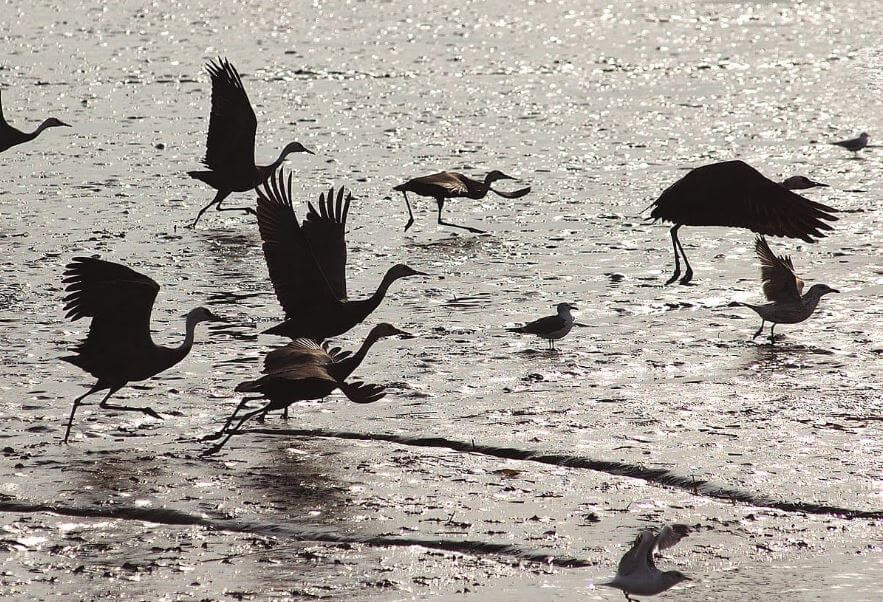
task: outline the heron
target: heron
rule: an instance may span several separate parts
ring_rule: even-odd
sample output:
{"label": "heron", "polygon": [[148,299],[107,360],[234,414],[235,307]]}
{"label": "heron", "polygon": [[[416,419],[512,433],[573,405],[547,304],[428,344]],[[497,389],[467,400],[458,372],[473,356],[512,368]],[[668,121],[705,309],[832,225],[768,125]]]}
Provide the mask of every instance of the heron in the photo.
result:
{"label": "heron", "polygon": [[579,309],[574,305],[566,302],[557,304],[556,309],[557,315],[543,317],[528,323],[520,327],[507,328],[507,331],[512,332],[535,335],[548,341],[549,350],[554,350],[554,341],[562,338],[568,334],[574,325],[574,319],[570,312]]}
{"label": "heron", "polygon": [[781,185],[790,190],[799,190],[808,189],[816,187],[828,187],[828,185],[820,182],[815,181],[805,176],[799,175],[795,175],[787,178],[781,182]]}
{"label": "heron", "polygon": [[615,577],[610,582],[599,583],[599,585],[620,589],[628,601],[633,602],[632,595],[647,596],[655,595],[667,590],[679,583],[692,580],[680,571],[674,570],[663,572],[656,567],[653,556],[654,552],[672,547],[689,534],[689,527],[682,524],[667,525],[657,532],[653,529],[645,529],[635,539],[632,546],[620,560]]}
{"label": "heron", "polygon": [[221,202],[233,192],[245,192],[253,189],[267,180],[282,163],[289,154],[301,152],[315,154],[298,142],[288,143],[274,162],[265,166],[256,166],[254,155],[257,120],[237,70],[228,60],[218,58],[217,63],[210,61],[206,66],[212,82],[212,103],[205,157],[202,162],[209,170],[187,172],[190,177],[202,181],[218,191],[211,202],[201,209],[190,227],[195,227],[204,212],[214,205],[218,211],[239,211],[254,214],[254,209],[247,207],[222,207]]}
{"label": "heron", "polygon": [[188,355],[193,345],[196,325],[203,321],[224,321],[204,307],[196,307],[185,316],[185,339],[178,347],[166,347],[153,343],[150,332],[150,319],[153,305],[160,287],[154,280],[126,266],[92,257],[75,257],[66,267],[63,280],[68,294],[64,297],[66,317],[74,322],[84,317],[92,318],[87,338],[74,349],[77,354],[59,358],[77,366],[98,380],[84,395],[74,399],[64,438],[67,444],[76,410],[87,396],[100,391],[109,390],[98,406],[103,409],[140,412],[161,420],[160,415],[151,408],[111,405],[108,401],[111,396],[129,383],[148,379],[179,363]]}
{"label": "heron", "polygon": [[770,303],[759,305],[737,302],[730,304],[745,306],[756,312],[762,319],[762,324],[752,338],[762,335],[766,320],[772,323],[770,331],[770,342],[774,344],[774,329],[777,324],[795,324],[808,319],[814,312],[823,296],[829,293],[840,293],[826,284],[815,284],[803,295],[804,282],[796,274],[790,256],[775,256],[764,237],[758,236],[755,242],[755,252],[760,262],[762,287],[765,296]]}
{"label": "heron", "polygon": [[863,131],[858,137],[841,141],[833,142],[830,144],[842,147],[854,153],[857,158],[858,151],[859,151],[868,146],[869,135]]}
{"label": "heron", "polygon": [[[44,120],[34,131],[27,133],[21,131],[7,123],[4,117],[2,107],[2,96],[0,96],[0,152],[6,151],[10,148],[34,139],[47,128],[58,127],[72,127],[67,124],[53,117]],[[0,90],[1,95],[3,90]]]}
{"label": "heron", "polygon": [[490,187],[494,182],[503,179],[517,179],[497,170],[493,170],[486,175],[484,181],[476,180],[456,172],[445,171],[430,175],[415,178],[395,187],[394,190],[401,191],[406,202],[409,218],[404,230],[408,230],[414,221],[412,210],[407,196],[407,191],[418,195],[435,198],[438,206],[438,224],[463,229],[473,233],[484,233],[484,231],[476,228],[446,222],[442,218],[442,211],[446,199],[464,197],[476,200],[482,199],[490,190],[501,197],[513,199],[523,197],[531,191],[530,186],[513,192],[498,191]]}
{"label": "heron", "polygon": [[403,264],[397,264],[389,268],[375,292],[369,297],[357,300],[347,299],[346,272],[347,252],[345,234],[347,216],[352,195],[339,188],[336,195],[333,188],[319,197],[318,210],[309,202],[306,218],[299,224],[292,202],[290,173],[287,184],[281,170],[277,177],[272,177],[258,190],[257,213],[264,254],[271,281],[286,318],[284,322],[264,332],[294,339],[305,337],[320,342],[327,338],[342,334],[361,322],[379,306],[391,285],[398,279],[426,274]]}
{"label": "heron", "polygon": [[678,237],[678,230],[683,226],[722,226],[746,228],[760,234],[798,238],[810,243],[834,228],[825,222],[838,220],[832,214],[836,209],[808,199],[789,190],[782,185],[767,178],[743,161],[735,160],[705,165],[694,169],[665,190],[653,204],[649,219],[673,223],[670,233],[675,257],[675,271],[666,284],[672,284],[680,275],[679,253],[687,269],[680,283],[685,285],[691,281],[693,272]]}

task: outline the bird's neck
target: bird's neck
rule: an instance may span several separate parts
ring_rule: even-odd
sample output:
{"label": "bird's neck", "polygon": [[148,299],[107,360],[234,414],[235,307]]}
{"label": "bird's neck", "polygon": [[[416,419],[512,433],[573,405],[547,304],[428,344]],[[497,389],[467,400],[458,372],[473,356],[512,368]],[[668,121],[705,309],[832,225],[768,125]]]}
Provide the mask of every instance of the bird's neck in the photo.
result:
{"label": "bird's neck", "polygon": [[46,120],[40,124],[34,131],[28,134],[25,134],[27,140],[31,140],[37,137],[41,132],[49,127],[49,122],[50,121]]}
{"label": "bird's neck", "polygon": [[802,296],[802,301],[805,308],[811,312],[815,310],[822,296],[822,294],[811,290]]}
{"label": "bird's neck", "polygon": [[398,278],[389,272],[387,272],[375,292],[369,297],[363,300],[354,302],[359,309],[359,313],[364,316],[368,315],[378,307],[384,298],[390,286]]}
{"label": "bird's neck", "polygon": [[573,321],[573,317],[569,309],[565,309],[558,312],[558,316],[566,322],[569,323]]}
{"label": "bird's neck", "polygon": [[273,171],[279,167],[285,159],[288,153],[286,149],[283,149],[277,159],[269,166]]}
{"label": "bird's neck", "polygon": [[364,359],[370,349],[380,338],[371,332],[360,347],[355,354],[339,362],[344,378],[348,377],[351,373],[355,371]]}
{"label": "bird's neck", "polygon": [[198,322],[196,319],[188,315],[185,324],[185,337],[183,342],[176,350],[181,353],[182,357],[187,355],[193,346],[195,335],[195,329]]}

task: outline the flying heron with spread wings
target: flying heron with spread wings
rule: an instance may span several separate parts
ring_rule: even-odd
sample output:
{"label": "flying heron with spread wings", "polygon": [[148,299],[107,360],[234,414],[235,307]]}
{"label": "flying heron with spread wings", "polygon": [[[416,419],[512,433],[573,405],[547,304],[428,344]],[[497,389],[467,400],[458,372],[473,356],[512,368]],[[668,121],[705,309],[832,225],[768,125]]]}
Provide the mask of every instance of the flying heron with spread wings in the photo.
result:
{"label": "flying heron with spread wings", "polygon": [[685,285],[691,281],[693,272],[678,237],[678,230],[683,226],[720,226],[746,228],[759,234],[796,238],[809,242],[825,236],[824,232],[834,229],[825,221],[836,221],[834,208],[812,201],[789,190],[781,184],[767,178],[746,163],[736,160],[702,166],[692,170],[664,191],[654,203],[649,219],[666,221],[674,224],[670,231],[675,257],[675,271],[665,284],[671,284],[681,275],[679,253],[687,269],[680,283]]}
{"label": "flying heron with spread wings", "polygon": [[297,141],[287,144],[274,162],[265,166],[255,165],[255,143],[257,120],[237,70],[228,60],[218,58],[217,63],[211,61],[206,66],[212,82],[212,103],[205,157],[202,162],[209,170],[187,172],[189,176],[205,183],[218,191],[212,201],[200,210],[190,227],[195,227],[204,212],[214,205],[218,211],[241,211],[254,214],[254,209],[247,207],[228,208],[221,205],[222,201],[233,192],[244,192],[252,190],[270,177],[290,153],[304,152],[314,154]]}
{"label": "flying heron with spread wings", "polygon": [[327,338],[344,333],[361,322],[379,306],[391,285],[400,278],[426,274],[401,263],[389,268],[375,292],[369,297],[357,300],[347,299],[346,270],[347,253],[346,238],[346,221],[352,196],[342,188],[319,196],[318,210],[309,202],[306,218],[300,223],[293,208],[290,173],[287,184],[281,170],[276,177],[271,177],[258,191],[257,209],[259,229],[268,271],[278,299],[285,313],[285,321],[264,332],[296,339],[304,337],[320,342]]}
{"label": "flying heron with spread wings", "polygon": [[150,332],[150,319],[153,305],[160,287],[154,280],[123,265],[90,257],[75,257],[66,268],[63,281],[68,295],[64,298],[66,317],[74,321],[84,317],[92,318],[87,339],[75,348],[76,354],[60,358],[77,366],[99,380],[85,393],[74,400],[63,441],[68,441],[75,412],[87,396],[99,391],[109,390],[98,406],[103,409],[141,412],[155,418],[162,418],[152,408],[111,405],[107,400],[129,382],[145,380],[170,368],[185,358],[193,347],[196,324],[205,321],[223,321],[205,307],[197,307],[186,315],[184,340],[179,347],[167,347],[154,344]]}
{"label": "flying heron with spread wings", "polygon": [[70,127],[69,125],[53,117],[51,117],[42,122],[34,131],[27,133],[21,131],[7,123],[3,115],[2,104],[2,98],[0,98],[0,152],[6,151],[10,148],[34,139],[47,128],[56,127]]}
{"label": "flying heron with spread wings", "polygon": [[766,321],[771,321],[770,340],[774,344],[774,329],[777,324],[794,324],[806,320],[814,313],[822,296],[829,293],[838,293],[839,291],[825,284],[815,284],[803,295],[804,282],[795,274],[791,256],[775,256],[764,237],[759,235],[755,242],[755,251],[760,261],[762,286],[763,292],[770,303],[759,305],[737,302],[730,304],[748,307],[757,313],[763,320],[753,339],[762,334]]}
{"label": "flying heron with spread wings", "polygon": [[609,582],[600,583],[599,585],[620,589],[628,601],[632,601],[631,595],[652,596],[667,590],[680,582],[692,580],[678,570],[662,571],[656,567],[653,556],[655,551],[660,551],[674,546],[689,533],[689,527],[682,524],[667,525],[657,532],[652,529],[643,530],[635,540],[632,546],[621,559],[615,577]]}

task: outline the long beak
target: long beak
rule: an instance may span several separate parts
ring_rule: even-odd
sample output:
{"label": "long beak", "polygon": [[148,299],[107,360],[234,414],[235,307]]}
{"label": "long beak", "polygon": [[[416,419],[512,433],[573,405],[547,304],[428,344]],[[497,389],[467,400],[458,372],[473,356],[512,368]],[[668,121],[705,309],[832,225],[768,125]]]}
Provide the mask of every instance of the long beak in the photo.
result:
{"label": "long beak", "polygon": [[571,310],[578,310],[580,309],[576,306],[571,304],[569,306]]}
{"label": "long beak", "polygon": [[413,275],[430,276],[430,274],[423,272],[415,270],[414,271]]}
{"label": "long beak", "polygon": [[308,149],[304,148],[303,151],[304,152],[314,155],[316,155],[316,153],[315,152]]}
{"label": "long beak", "polygon": [[827,184],[814,181],[811,181],[814,187],[830,187]]}
{"label": "long beak", "polygon": [[411,339],[416,337],[412,334],[398,329],[396,329],[396,333],[394,333],[404,339]]}
{"label": "long beak", "polygon": [[837,293],[840,293],[840,291],[836,289],[830,289],[829,293],[830,292]]}
{"label": "long beak", "polygon": [[59,125],[61,126],[68,127],[72,127],[72,126],[66,123],[59,121]]}
{"label": "long beak", "polygon": [[212,314],[212,317],[210,321],[214,322],[218,322],[227,323],[231,321],[228,318],[220,316],[216,314]]}

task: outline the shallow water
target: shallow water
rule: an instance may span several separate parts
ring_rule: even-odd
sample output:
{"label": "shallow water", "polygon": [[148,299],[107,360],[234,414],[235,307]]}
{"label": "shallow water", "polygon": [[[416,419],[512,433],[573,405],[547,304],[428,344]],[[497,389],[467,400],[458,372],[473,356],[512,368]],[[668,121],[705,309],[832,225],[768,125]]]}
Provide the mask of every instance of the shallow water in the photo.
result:
{"label": "shallow water", "polygon": [[[678,520],[696,529],[659,563],[695,578],[669,598],[875,600],[883,587],[881,421],[881,153],[869,148],[857,158],[824,142],[880,131],[882,2],[643,2],[586,8],[581,2],[250,4],[237,15],[210,3],[41,4],[11,4],[0,21],[7,56],[0,66],[4,115],[25,130],[50,114],[72,124],[1,155],[0,228],[4,273],[0,286],[3,547],[0,596],[17,597],[376,599],[620,599],[621,593],[593,586],[610,575],[639,527]],[[420,335],[411,341],[381,341],[358,373],[368,381],[391,383],[386,399],[366,407],[332,400],[295,406],[288,424],[273,416],[208,461],[199,442],[239,403],[232,388],[258,372],[260,356],[282,340],[257,334],[280,319],[252,218],[213,211],[195,232],[183,228],[213,192],[185,175],[203,156],[210,88],[201,63],[219,53],[237,64],[258,117],[257,162],[268,162],[293,138],[320,154],[290,156],[298,197],[310,201],[330,185],[350,185],[357,197],[349,216],[350,295],[368,294],[391,263],[403,261],[433,276],[400,281],[374,316]],[[816,244],[771,239],[774,251],[790,254],[806,283],[825,282],[840,289],[803,325],[779,327],[777,345],[753,339],[757,316],[727,303],[761,299],[750,232],[686,227],[680,234],[696,272],[695,287],[662,287],[672,265],[667,227],[642,223],[638,213],[688,167],[740,157],[775,179],[799,172],[832,185],[806,194],[843,211],[832,235]],[[161,377],[121,391],[120,400],[157,409],[166,420],[80,409],[69,446],[59,446],[71,402],[91,380],[57,358],[85,334],[88,323],[63,321],[60,275],[71,256],[94,253],[143,271],[163,285],[152,317],[157,341],[178,343],[186,310],[201,303],[236,321],[232,327],[200,328],[192,355]],[[436,227],[434,202],[412,196],[417,223],[404,235],[404,204],[392,185],[444,168],[480,175],[499,168],[534,187],[526,198],[448,202],[448,220],[490,230],[489,236],[462,235]],[[509,334],[503,328],[547,313],[563,299],[580,305],[580,323],[552,355],[538,341]],[[554,455],[560,462],[514,459],[491,446]],[[633,466],[636,472],[574,467],[579,459]],[[359,345],[370,324],[338,338],[345,349]],[[669,471],[671,478],[635,477],[640,468]],[[253,203],[253,195],[238,194],[228,204]],[[419,438],[445,438],[428,448]]]}

